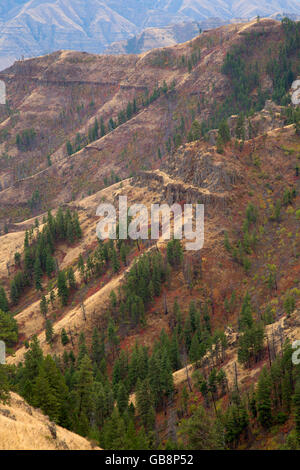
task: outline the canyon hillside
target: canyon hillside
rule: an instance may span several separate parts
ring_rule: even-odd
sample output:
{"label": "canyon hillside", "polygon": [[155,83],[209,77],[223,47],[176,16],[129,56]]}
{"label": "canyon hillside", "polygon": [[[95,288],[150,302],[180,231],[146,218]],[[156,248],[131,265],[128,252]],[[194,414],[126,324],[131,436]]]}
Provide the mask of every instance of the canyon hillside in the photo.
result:
{"label": "canyon hillside", "polygon": [[[0,108],[0,326],[0,338],[7,343],[7,365],[0,367],[0,400],[5,401],[11,391],[14,406],[40,408],[43,430],[58,426],[58,447],[64,439],[61,427],[104,449],[264,449],[299,449],[300,433],[299,367],[293,358],[293,341],[300,339],[300,211],[299,181],[300,149],[300,114],[293,102],[299,95],[300,24],[291,20],[257,19],[250,22],[227,25],[203,32],[188,42],[137,54],[102,55],[62,50],[34,59],[21,60],[0,73],[7,89],[7,103]],[[120,195],[128,197],[128,204],[143,203],[148,209],[152,203],[205,204],[205,233],[203,249],[188,252],[185,240],[117,240],[99,241],[96,236],[97,208],[103,202],[117,205]],[[10,408],[0,405],[0,419],[9,419]],[[79,437],[74,446],[90,445]],[[194,425],[202,432],[193,434]]]}

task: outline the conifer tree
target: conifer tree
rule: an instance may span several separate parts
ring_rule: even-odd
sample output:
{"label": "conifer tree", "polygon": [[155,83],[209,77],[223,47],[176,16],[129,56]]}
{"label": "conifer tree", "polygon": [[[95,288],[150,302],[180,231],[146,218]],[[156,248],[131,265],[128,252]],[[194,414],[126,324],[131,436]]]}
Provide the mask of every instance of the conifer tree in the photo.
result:
{"label": "conifer tree", "polygon": [[272,423],[272,414],[271,393],[271,389],[270,376],[266,367],[264,366],[260,375],[259,378],[257,390],[257,403],[258,419],[261,425],[265,428],[269,428]]}
{"label": "conifer tree", "polygon": [[123,414],[127,408],[128,404],[128,393],[123,382],[120,382],[118,387],[117,398],[117,403],[120,414]]}
{"label": "conifer tree", "polygon": [[115,408],[112,413],[111,417],[105,423],[101,432],[101,442],[103,442],[103,446],[105,449],[112,450],[118,449],[121,450],[125,448],[126,434],[126,429],[125,424],[123,419],[119,413],[118,408]]}
{"label": "conifer tree", "polygon": [[114,247],[112,248],[111,257],[113,270],[116,274],[119,271],[120,267],[120,265],[117,253]]}
{"label": "conifer tree", "polygon": [[21,377],[20,382],[20,391],[22,395],[28,403],[32,403],[33,395],[33,388],[35,380],[39,373],[40,368],[43,360],[43,353],[40,346],[37,336],[34,336],[29,346],[28,350],[25,354],[25,359]]}
{"label": "conifer tree", "polygon": [[78,367],[85,356],[88,356],[88,352],[86,344],[85,336],[83,332],[81,332],[79,337],[78,348],[78,354],[77,361]]}
{"label": "conifer tree", "polygon": [[17,343],[18,339],[18,327],[17,323],[15,319],[10,313],[4,312],[0,309],[0,340],[4,341],[8,350]]}
{"label": "conifer tree", "polygon": [[45,372],[42,367],[35,381],[33,389],[33,397],[32,404],[36,407],[40,408],[52,421],[57,421],[59,416],[59,404],[55,396],[52,392],[50,385]]}
{"label": "conifer tree", "polygon": [[73,153],[73,147],[70,141],[68,139],[66,146],[66,148],[68,156],[72,155]]}
{"label": "conifer tree", "polygon": [[43,295],[41,300],[40,303],[40,311],[43,316],[46,317],[48,310],[48,306],[47,301],[45,295]]}
{"label": "conifer tree", "polygon": [[221,139],[221,141],[225,144],[231,140],[230,131],[228,124],[226,120],[224,120],[220,123],[218,131],[218,135]]}
{"label": "conifer tree", "polygon": [[9,307],[8,300],[4,289],[1,285],[0,290],[0,310],[4,312],[8,312],[9,311]]}
{"label": "conifer tree", "polygon": [[67,305],[69,296],[69,291],[67,285],[65,272],[64,271],[60,271],[58,274],[58,279],[57,283],[58,291],[58,295],[60,299],[63,306]]}
{"label": "conifer tree", "polygon": [[81,278],[86,282],[85,267],[84,261],[82,255],[83,254],[80,254],[77,265],[80,273]]}
{"label": "conifer tree", "polygon": [[77,405],[76,409],[77,419],[77,423],[76,427],[79,434],[84,435],[88,434],[89,424],[91,419],[93,415],[94,409],[94,381],[93,377],[92,364],[87,354],[82,358],[79,364],[79,368],[78,373],[76,384],[76,401]]}
{"label": "conifer tree", "polygon": [[38,254],[36,254],[36,257],[34,265],[34,275],[35,287],[37,291],[43,290],[42,289],[41,279],[42,277],[42,271],[41,267],[40,258]]}
{"label": "conifer tree", "polygon": [[150,430],[153,428],[155,419],[153,415],[153,405],[151,388],[148,379],[138,383],[136,392],[137,408],[140,417],[145,429]]}
{"label": "conifer tree", "polygon": [[56,297],[55,294],[54,290],[52,289],[50,293],[50,300],[52,308],[54,308],[54,302]]}
{"label": "conifer tree", "polygon": [[190,419],[183,420],[179,428],[179,435],[184,439],[184,448],[192,450],[220,450],[224,448],[222,436],[222,429],[216,427],[209,416],[200,405],[198,406]]}
{"label": "conifer tree", "polygon": [[9,403],[10,399],[9,388],[9,384],[6,366],[2,364],[0,364],[0,403]]}
{"label": "conifer tree", "polygon": [[50,252],[47,253],[46,264],[46,273],[48,277],[51,277],[56,268],[56,264],[55,260],[52,256]]}
{"label": "conifer tree", "polygon": [[295,413],[296,432],[296,436],[298,443],[299,447],[300,445],[300,380],[298,379],[296,383],[295,389],[294,400],[293,398]]}
{"label": "conifer tree", "polygon": [[70,341],[66,331],[64,327],[61,331],[61,342],[63,346],[67,345],[69,342]]}
{"label": "conifer tree", "polygon": [[72,289],[76,289],[76,282],[74,272],[72,267],[70,267],[67,272],[67,279],[69,284],[69,288]]}
{"label": "conifer tree", "polygon": [[181,367],[181,363],[179,349],[178,341],[177,336],[177,331],[179,330],[174,330],[171,340],[170,345],[170,356],[171,366],[173,370],[179,370]]}
{"label": "conifer tree", "polygon": [[92,342],[92,350],[91,354],[92,362],[98,366],[98,368],[101,362],[101,361],[105,356],[105,352],[104,341],[101,341],[99,333],[96,327],[93,329]]}
{"label": "conifer tree", "polygon": [[201,356],[200,343],[199,345],[198,335],[196,334],[194,334],[192,339],[190,348],[189,353],[190,360],[193,362],[195,362],[199,360]]}
{"label": "conifer tree", "polygon": [[53,334],[54,334],[52,322],[49,318],[48,320],[47,318],[45,328],[46,340],[48,344],[51,344],[53,340]]}

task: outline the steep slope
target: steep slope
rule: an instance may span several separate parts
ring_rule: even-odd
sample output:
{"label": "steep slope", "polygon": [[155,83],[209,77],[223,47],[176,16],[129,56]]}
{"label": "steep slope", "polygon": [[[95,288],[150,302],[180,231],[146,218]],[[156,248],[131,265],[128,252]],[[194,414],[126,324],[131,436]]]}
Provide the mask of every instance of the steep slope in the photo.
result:
{"label": "steep slope", "polygon": [[[0,194],[1,207],[0,218],[7,223],[27,217],[36,212],[72,199],[78,199],[105,186],[113,174],[120,178],[128,177],[139,170],[159,167],[164,156],[181,142],[195,117],[204,122],[220,119],[215,113],[227,100],[231,81],[220,71],[224,58],[233,44],[242,42],[252,35],[264,36],[263,41],[258,39],[253,49],[251,61],[255,62],[257,55],[263,65],[263,57],[274,40],[281,41],[283,32],[279,23],[271,19],[244,25],[230,25],[201,35],[190,42],[170,48],[152,51],[140,56],[129,55],[120,57],[100,56],[71,52],[60,52],[41,58],[16,63],[13,67],[2,73],[0,77],[6,82],[10,107],[2,109],[1,136],[1,165],[0,180],[3,190]],[[102,138],[90,139],[89,133],[96,119],[103,120],[105,131]],[[272,94],[272,82],[264,70],[261,77],[265,93]],[[73,147],[72,155],[68,157],[66,144],[69,140]],[[25,148],[22,142],[31,131],[31,141]],[[38,189],[40,201],[31,200]],[[137,111],[132,113],[132,101],[136,101]],[[126,115],[128,103],[131,107],[129,119]],[[112,129],[111,119],[120,126]],[[257,95],[257,90],[253,90],[253,101]],[[219,104],[216,110],[215,99]]]}
{"label": "steep slope", "polygon": [[0,450],[100,450],[97,446],[93,445],[85,439],[53,423],[39,411],[28,405],[21,397],[12,392],[9,405],[0,404]]}
{"label": "steep slope", "polygon": [[[242,149],[238,150],[233,143],[227,147],[225,155],[217,154],[215,146],[202,141],[186,144],[164,163],[163,170],[141,172],[134,178],[128,179],[100,191],[76,204],[71,202],[69,207],[78,211],[83,231],[82,241],[74,246],[60,245],[57,255],[60,270],[72,266],[75,270],[79,254],[90,253],[95,243],[95,232],[97,221],[96,210],[101,201],[117,204],[119,194],[128,196],[128,204],[142,203],[149,207],[152,201],[171,204],[175,202],[205,203],[205,244],[201,253],[186,253],[190,263],[197,265],[202,260],[202,274],[200,278],[195,275],[195,285],[206,285],[204,290],[212,295],[216,313],[212,320],[215,327],[225,326],[230,317],[224,315],[224,301],[233,289],[237,291],[253,290],[253,303],[261,312],[265,307],[267,288],[258,281],[266,275],[267,269],[264,254],[268,249],[268,257],[279,267],[277,283],[280,292],[286,292],[298,283],[297,278],[291,279],[299,270],[297,234],[293,244],[287,249],[287,241],[291,233],[297,233],[297,222],[294,212],[284,216],[284,224],[287,228],[282,233],[277,233],[275,225],[269,220],[276,200],[284,189],[300,183],[294,176],[294,168],[297,164],[298,139],[293,126],[283,127],[283,122],[274,120],[275,114],[281,109],[269,104],[268,109],[252,117],[254,123],[262,123],[261,133],[257,138],[246,141]],[[60,333],[63,328],[72,333],[75,345],[81,331],[85,331],[87,339],[91,339],[93,328],[104,324],[112,290],[118,291],[124,280],[124,274],[130,270],[132,264],[123,267],[118,275],[102,279],[85,286],[80,277],[79,272],[75,272],[81,293],[76,295],[76,300],[66,308],[55,307],[54,338],[52,345],[47,344],[44,331],[44,318],[40,311],[40,298],[35,294],[27,295],[18,307],[16,316],[22,341],[31,339],[34,334],[38,334],[41,345],[45,353],[63,353],[65,347],[61,344]],[[239,234],[245,209],[249,201],[259,207],[261,221],[269,235],[259,237],[258,247],[251,261],[253,276],[243,275],[243,267],[224,252],[223,242],[225,230],[232,234]],[[3,283],[7,285],[7,265],[14,269],[14,252],[19,251],[22,255],[24,230],[34,224],[33,220],[14,225],[16,231],[0,237],[4,247],[0,272]],[[190,291],[181,274],[174,282],[170,292],[169,309],[173,298],[181,293],[182,298],[193,298],[198,289]],[[154,315],[149,317],[149,331],[144,333],[154,338],[163,327],[168,328],[168,319],[163,317],[158,320]],[[9,362],[18,363],[26,351],[23,345],[16,353],[15,357],[9,358]],[[284,267],[286,258],[290,260],[290,271],[288,276]],[[275,252],[272,246],[275,238],[282,247]],[[133,337],[144,338],[142,333],[133,332]],[[282,305],[275,315],[282,316]],[[157,308],[161,312],[162,306],[158,298]],[[166,243],[159,243],[163,251]],[[279,294],[280,306],[284,299]],[[82,298],[84,298],[84,313],[82,307]],[[282,178],[276,178],[280,171]],[[235,323],[236,319],[234,315],[231,320]],[[217,269],[221,263],[222,269]],[[266,197],[268,202],[263,202]]]}
{"label": "steep slope", "polygon": [[[170,204],[176,202],[205,203],[205,244],[200,253],[185,253],[183,265],[174,270],[168,285],[163,290],[163,295],[155,298],[146,313],[146,325],[126,327],[119,318],[120,351],[132,350],[135,340],[151,349],[163,329],[171,335],[173,321],[172,312],[173,300],[177,298],[185,319],[188,314],[188,303],[193,300],[202,304],[209,297],[211,304],[210,321],[214,331],[227,326],[228,344],[221,366],[227,376],[229,391],[234,390],[237,375],[240,391],[247,390],[257,380],[263,366],[282,354],[282,346],[287,337],[294,341],[299,335],[299,295],[295,293],[296,305],[295,313],[286,319],[284,302],[288,292],[299,291],[299,222],[295,213],[299,205],[299,177],[294,176],[300,142],[293,126],[277,127],[275,116],[281,109],[269,103],[266,110],[253,117],[253,122],[262,122],[262,134],[238,147],[233,141],[225,146],[224,154],[218,154],[215,146],[204,141],[193,142],[180,147],[174,155],[165,161],[163,170],[140,172],[136,178],[125,180],[84,199],[78,204],[70,203],[70,207],[78,211],[83,231],[82,241],[71,246],[60,245],[57,254],[60,270],[72,266],[76,270],[78,257],[81,252],[85,258],[92,251],[95,239],[96,208],[101,201],[117,203],[118,195],[127,194],[130,203],[166,202]],[[118,274],[89,280],[85,286],[76,271],[77,292],[66,307],[61,307],[58,302],[48,313],[53,322],[54,332],[51,345],[47,343],[44,330],[45,320],[40,311],[40,299],[33,291],[28,292],[15,313],[20,331],[20,339],[15,356],[7,359],[11,365],[23,360],[27,347],[23,347],[23,341],[30,340],[36,333],[44,353],[62,355],[72,351],[77,354],[80,347],[80,334],[84,332],[88,347],[91,348],[93,328],[105,331],[111,302],[110,291],[120,292],[132,263],[126,265],[121,267]],[[266,337],[264,349],[259,361],[249,368],[237,363],[238,318],[244,294],[251,291],[253,310],[259,319],[272,306],[273,323],[266,326]],[[252,265],[247,270],[224,248],[224,233],[228,231],[232,247],[241,236],[244,215],[249,202],[258,208],[258,219],[256,225],[258,235],[255,247],[249,256]],[[272,218],[277,199],[283,199],[284,188],[297,188],[297,196],[292,202],[282,206],[279,223]],[[11,255],[17,248],[22,252],[20,241],[25,233],[12,232],[0,238],[9,241]],[[173,374],[174,384],[179,391],[188,380],[185,367]],[[276,288],[267,282],[270,263],[276,267]],[[237,294],[234,310],[226,311],[224,300],[230,298],[233,291]],[[6,249],[7,258],[3,257],[1,273],[3,284],[7,285],[6,261],[9,253]],[[61,343],[61,332],[64,327],[72,341],[65,345]],[[201,361],[204,372],[211,369],[211,359]],[[149,248],[145,242],[140,245],[141,253],[135,252],[134,259]],[[19,230],[34,224],[32,220],[18,225]],[[43,279],[44,293],[48,296],[47,279]],[[165,253],[165,243],[160,242],[157,248]],[[188,373],[191,379],[193,367],[188,367]],[[213,364],[218,361],[211,352]],[[165,315],[165,301],[169,312]],[[157,417],[158,423],[161,418],[159,410]],[[163,435],[166,428],[162,427],[160,431]],[[173,409],[173,401],[168,412]],[[269,131],[265,126],[268,121]]]}
{"label": "steep slope", "polygon": [[[188,43],[136,56],[101,57],[69,52],[62,52],[16,65],[1,75],[7,80],[10,95],[21,108],[20,115],[3,116],[2,127],[15,125],[19,134],[34,121],[34,128],[47,116],[47,98],[52,90],[50,111],[55,114],[57,101],[77,96],[79,88],[87,103],[91,98],[85,87],[93,83],[100,86],[95,96],[96,109],[78,121],[65,123],[69,134],[52,136],[57,148],[51,153],[51,164],[44,169],[39,159],[41,149],[19,150],[11,136],[3,141],[3,148],[15,152],[15,160],[6,158],[1,177],[7,176],[6,187],[0,194],[4,233],[1,237],[0,280],[10,301],[6,306],[2,289],[0,300],[5,309],[10,309],[19,328],[19,337],[9,341],[15,352],[8,357],[8,370],[13,389],[23,394],[30,403],[46,408],[48,404],[35,385],[60,376],[60,413],[50,404],[46,411],[61,423],[70,415],[68,427],[83,435],[95,435],[102,448],[152,448],[151,434],[154,429],[162,444],[176,448],[177,429],[183,417],[192,418],[204,405],[206,420],[220,412],[225,423],[226,447],[281,447],[295,426],[292,398],[298,373],[285,340],[296,340],[299,334],[299,240],[299,157],[300,141],[296,107],[288,106],[292,80],[298,69],[298,56],[291,47],[285,87],[278,90],[270,62],[266,68],[265,55],[272,45],[271,57],[275,62],[287,28],[296,29],[295,25],[262,20],[208,32]],[[205,237],[203,249],[193,252],[184,249],[186,240],[175,249],[173,242],[151,240],[98,243],[96,236],[96,209],[101,202],[112,202],[117,208],[119,195],[128,196],[128,204],[143,203],[149,208],[152,203],[203,203],[205,207]],[[264,366],[276,376],[267,432],[252,414],[249,397]],[[145,421],[147,432],[135,435],[118,413],[126,408],[129,395],[140,391],[139,378],[150,393],[149,408],[151,422]],[[248,418],[232,441],[230,412],[235,413],[235,406],[244,407]],[[16,161],[31,164],[32,174],[14,183],[10,171]],[[107,125],[111,115],[120,123],[102,136],[93,136],[95,115]],[[93,138],[67,157],[65,137],[75,146],[77,130]],[[202,385],[224,370],[226,380],[207,396]],[[131,414],[132,424],[139,433],[143,410],[137,400],[138,420]],[[235,88],[229,64],[243,78],[242,87]],[[277,383],[285,387],[283,405],[276,398]],[[136,97],[137,109],[120,118],[120,111],[132,107]],[[252,88],[244,77],[258,69]],[[82,234],[76,231],[72,213],[78,214]],[[19,289],[15,277],[26,272],[25,282]],[[2,316],[14,331],[15,325],[8,314]],[[184,367],[197,361],[196,376],[191,377],[192,367]],[[21,86],[23,76],[28,77],[28,89]],[[251,334],[250,345],[242,341],[246,333]],[[44,268],[49,254],[52,262],[49,270]],[[248,68],[236,68],[246,58]],[[237,106],[242,100],[251,112]],[[110,96],[105,95],[104,83],[110,87]],[[56,218],[45,212],[51,205]],[[88,397],[82,414],[82,396]],[[8,219],[7,214],[14,206],[17,210]],[[150,100],[144,89],[145,83],[149,88]],[[41,197],[31,197],[37,188]],[[40,365],[32,369],[32,358]],[[267,99],[273,96],[282,106]],[[57,132],[54,120],[50,132]],[[246,320],[250,326],[246,332],[243,324]],[[182,57],[190,58],[190,68]],[[39,110],[35,99],[45,107]],[[152,87],[156,79],[161,87]],[[23,366],[13,367],[25,359]],[[13,96],[13,85],[18,92]]]}

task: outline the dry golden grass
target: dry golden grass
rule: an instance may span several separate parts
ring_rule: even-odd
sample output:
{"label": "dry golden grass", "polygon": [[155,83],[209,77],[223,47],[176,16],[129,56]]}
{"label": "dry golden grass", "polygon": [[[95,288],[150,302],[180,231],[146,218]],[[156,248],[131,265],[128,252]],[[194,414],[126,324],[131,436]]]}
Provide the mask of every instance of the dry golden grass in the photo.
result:
{"label": "dry golden grass", "polygon": [[0,404],[0,450],[100,450],[100,448],[95,446],[86,439],[50,422],[48,417],[42,414],[41,411],[35,409],[30,406],[20,397],[16,393],[11,393],[11,401],[9,405]]}

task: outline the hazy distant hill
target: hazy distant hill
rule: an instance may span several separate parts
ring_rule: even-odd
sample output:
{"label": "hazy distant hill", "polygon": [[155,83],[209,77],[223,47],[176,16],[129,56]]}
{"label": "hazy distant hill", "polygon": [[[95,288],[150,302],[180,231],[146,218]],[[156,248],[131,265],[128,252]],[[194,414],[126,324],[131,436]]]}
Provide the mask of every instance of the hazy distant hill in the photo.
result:
{"label": "hazy distant hill", "polygon": [[[183,22],[185,23],[172,24],[162,28],[147,28],[141,33],[126,40],[112,43],[104,52],[107,54],[138,54],[159,47],[165,47],[184,42],[191,39],[199,34],[200,24],[195,22]],[[218,19],[215,23],[218,26],[225,23]]]}
{"label": "hazy distant hill", "polygon": [[154,27],[150,28],[146,28],[143,32],[126,40],[112,43],[104,52],[106,54],[139,54],[155,48],[171,46],[175,44],[186,42],[198,35],[200,31],[216,28],[226,24],[228,21],[217,18],[212,18],[199,22],[184,22],[170,25],[165,27],[159,28]]}
{"label": "hazy distant hill", "polygon": [[[300,0],[274,0],[270,1],[262,0],[249,1],[243,0],[217,0],[210,2],[206,0],[104,0],[1,0],[0,9],[0,69],[16,58],[37,56],[61,49],[68,49],[98,53],[102,52],[113,42],[126,40],[139,34],[147,28],[159,28],[178,23],[195,21],[200,22],[212,18],[220,18],[221,23],[236,18],[249,18],[256,15],[267,16],[280,12],[289,12],[295,14],[300,13]],[[189,40],[192,36],[193,26],[185,37]],[[151,40],[155,47],[165,44]],[[176,32],[171,32],[172,40],[176,40]]]}

